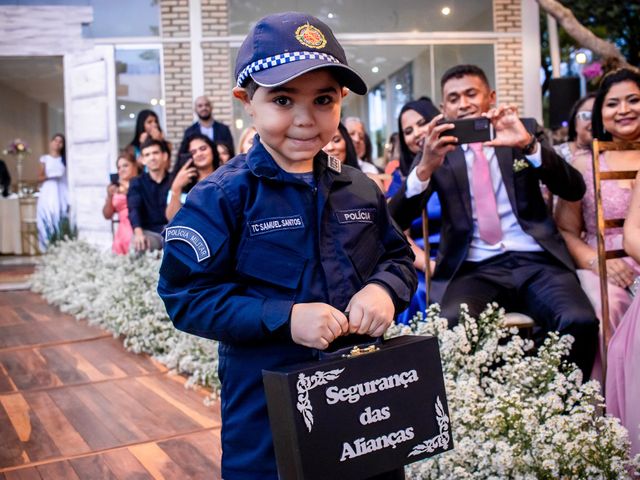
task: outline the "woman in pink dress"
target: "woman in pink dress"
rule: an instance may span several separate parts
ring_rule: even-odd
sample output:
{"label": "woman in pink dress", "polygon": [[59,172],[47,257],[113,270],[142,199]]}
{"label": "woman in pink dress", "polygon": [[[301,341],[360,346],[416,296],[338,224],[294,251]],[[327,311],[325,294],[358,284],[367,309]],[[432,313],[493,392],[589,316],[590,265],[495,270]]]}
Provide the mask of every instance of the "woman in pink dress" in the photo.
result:
{"label": "woman in pink dress", "polygon": [[[630,289],[636,293],[633,301],[622,319],[609,344],[606,389],[605,388],[607,412],[620,418],[623,425],[629,430],[631,443],[631,457],[640,453],[640,409],[638,403],[640,396],[640,375],[638,371],[640,367],[640,277],[637,277],[636,283]],[[640,172],[635,181],[634,191],[624,229],[624,248],[636,261],[640,263]]]}
{"label": "woman in pink dress", "polygon": [[[628,289],[636,296],[621,320],[609,343],[608,350],[607,379],[605,388],[607,412],[620,418],[622,423],[629,431],[631,443],[631,457],[640,453],[640,410],[637,403],[640,398],[640,317],[640,277],[636,276]],[[602,105],[602,124],[594,120],[594,133],[597,126],[602,125],[602,131],[611,132],[614,141],[640,141],[640,71],[624,69],[615,75],[618,81],[610,87]],[[634,181],[633,191],[624,228],[624,249],[636,262],[640,263],[640,173]],[[635,161],[635,170],[640,166],[640,152],[636,151],[614,152],[627,156],[629,162]],[[601,89],[612,82],[604,79]]]}
{"label": "woman in pink dress", "polygon": [[124,255],[129,252],[129,247],[133,231],[128,217],[127,194],[130,180],[139,174],[137,162],[128,154],[123,152],[117,159],[118,184],[112,183],[107,188],[107,196],[103,210],[103,214],[106,219],[112,219],[115,212],[118,214],[118,226],[115,232],[113,240],[112,251],[117,254]]}
{"label": "woman in pink dress", "polygon": [[[596,314],[601,315],[601,308],[596,245],[596,218],[591,154],[576,156],[573,165],[583,173],[588,190],[581,202],[559,201],[556,212],[556,221],[578,268],[577,272],[583,288],[593,304]],[[592,121],[593,136],[601,140],[626,141],[640,138],[640,117],[634,113],[635,92],[640,84],[640,76],[635,72],[627,69],[614,72],[605,78],[594,103]],[[640,273],[640,265],[632,257],[607,260],[607,271],[609,298],[610,330],[615,331],[632,301],[628,288]],[[602,188],[603,207],[605,218],[625,217],[629,206],[632,190],[632,181],[603,181]],[[637,153],[610,151],[600,156],[601,170],[631,170],[640,168],[640,157]],[[605,243],[607,249],[622,249],[622,228],[606,230]],[[599,355],[592,373],[592,378],[601,379],[601,365]],[[639,128],[638,138],[632,130]]]}

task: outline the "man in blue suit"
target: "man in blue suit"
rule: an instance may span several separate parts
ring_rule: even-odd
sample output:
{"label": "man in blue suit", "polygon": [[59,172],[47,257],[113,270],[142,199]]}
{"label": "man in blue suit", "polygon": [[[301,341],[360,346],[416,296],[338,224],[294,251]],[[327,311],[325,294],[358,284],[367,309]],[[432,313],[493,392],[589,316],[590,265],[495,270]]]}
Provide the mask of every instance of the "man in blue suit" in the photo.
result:
{"label": "man in blue suit", "polygon": [[179,151],[178,160],[178,165],[175,167],[177,172],[184,162],[182,155],[187,153],[188,149],[188,141],[191,136],[197,133],[208,136],[212,141],[226,144],[229,149],[230,159],[235,155],[233,138],[228,126],[223,123],[216,121],[213,116],[211,101],[205,96],[199,96],[194,103],[194,110],[199,119],[185,130]]}

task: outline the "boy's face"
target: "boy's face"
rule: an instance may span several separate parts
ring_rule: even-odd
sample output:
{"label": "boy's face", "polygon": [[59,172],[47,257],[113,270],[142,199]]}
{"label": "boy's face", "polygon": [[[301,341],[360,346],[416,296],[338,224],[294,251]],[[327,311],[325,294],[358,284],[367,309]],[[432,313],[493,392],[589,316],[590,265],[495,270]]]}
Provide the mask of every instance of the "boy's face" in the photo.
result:
{"label": "boy's face", "polygon": [[261,142],[274,159],[283,170],[293,173],[310,172],[313,168],[313,158],[331,139],[339,124],[342,99],[346,92],[333,77],[327,69],[307,73],[279,87],[259,87],[251,100],[244,88],[234,87],[234,96],[242,101],[248,114],[252,117],[254,125],[260,136]]}

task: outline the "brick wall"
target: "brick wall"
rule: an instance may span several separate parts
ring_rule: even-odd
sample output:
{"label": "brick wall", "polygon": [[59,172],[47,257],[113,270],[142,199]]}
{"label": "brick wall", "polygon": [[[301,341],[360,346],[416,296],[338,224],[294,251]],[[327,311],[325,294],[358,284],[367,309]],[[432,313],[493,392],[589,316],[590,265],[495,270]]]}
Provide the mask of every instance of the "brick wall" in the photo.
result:
{"label": "brick wall", "polygon": [[164,127],[167,137],[174,145],[176,152],[182,138],[184,129],[192,123],[193,114],[191,84],[191,62],[189,36],[189,0],[161,0],[161,37],[184,38],[184,42],[163,43],[164,79],[166,123]]}
{"label": "brick wall", "polygon": [[204,81],[205,91],[213,103],[214,113],[215,119],[224,123],[231,127],[232,119],[232,99],[231,89],[233,88],[232,75],[232,69],[229,48],[227,44],[205,43],[203,45]]}
{"label": "brick wall", "polygon": [[[172,141],[177,148],[177,143],[181,141],[184,129],[193,122],[193,109],[191,85],[192,69],[191,64],[189,11],[189,0],[161,0],[161,34],[163,38],[184,38],[184,42],[167,42],[163,43],[166,123],[165,129],[168,139]],[[229,47],[227,42],[202,42],[204,78],[204,92],[195,92],[195,94],[205,93],[213,102],[213,112],[216,119],[230,125],[232,121],[231,72],[232,67],[229,55]],[[224,36],[228,35],[228,0],[201,0],[202,36],[207,37]]]}
{"label": "brick wall", "polygon": [[[522,56],[522,41],[520,36],[508,38],[499,39],[495,48],[496,70],[496,89],[499,103],[508,103],[515,104],[521,113],[523,106],[523,88],[522,77],[523,73]],[[493,0],[494,20],[494,27],[496,32],[509,32],[518,33],[522,31],[521,12],[521,0]]]}

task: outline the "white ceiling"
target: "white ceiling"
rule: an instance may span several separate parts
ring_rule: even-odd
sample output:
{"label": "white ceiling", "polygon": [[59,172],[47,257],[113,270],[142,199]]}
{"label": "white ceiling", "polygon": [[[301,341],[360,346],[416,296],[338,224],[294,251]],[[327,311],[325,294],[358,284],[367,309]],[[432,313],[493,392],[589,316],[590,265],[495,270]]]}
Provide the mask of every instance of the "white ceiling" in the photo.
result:
{"label": "white ceiling", "polygon": [[9,88],[37,101],[49,104],[52,108],[62,109],[64,105],[64,90],[62,57],[0,57],[0,88]]}

